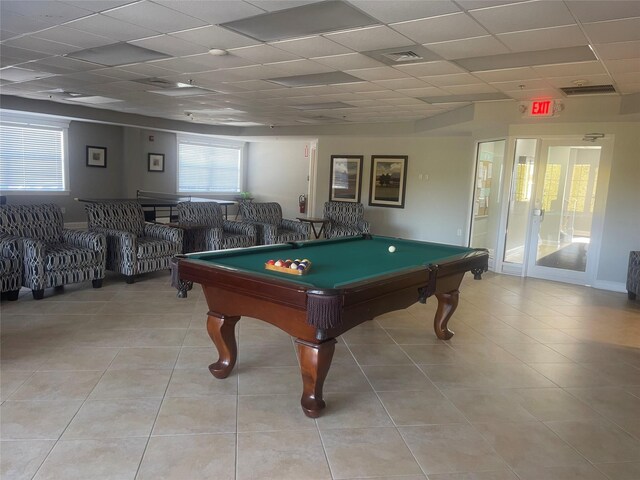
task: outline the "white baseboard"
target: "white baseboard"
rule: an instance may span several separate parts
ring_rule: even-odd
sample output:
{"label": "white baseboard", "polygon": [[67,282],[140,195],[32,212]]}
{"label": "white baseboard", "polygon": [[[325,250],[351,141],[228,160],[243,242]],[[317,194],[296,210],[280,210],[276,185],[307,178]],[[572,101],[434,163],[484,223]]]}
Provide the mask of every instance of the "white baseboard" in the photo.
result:
{"label": "white baseboard", "polygon": [[85,230],[89,227],[88,226],[87,222],[70,222],[64,224],[64,227],[70,229],[74,229]]}
{"label": "white baseboard", "polygon": [[621,282],[603,281],[596,280],[593,284],[593,288],[611,291],[623,293],[627,292],[626,288],[626,284]]}

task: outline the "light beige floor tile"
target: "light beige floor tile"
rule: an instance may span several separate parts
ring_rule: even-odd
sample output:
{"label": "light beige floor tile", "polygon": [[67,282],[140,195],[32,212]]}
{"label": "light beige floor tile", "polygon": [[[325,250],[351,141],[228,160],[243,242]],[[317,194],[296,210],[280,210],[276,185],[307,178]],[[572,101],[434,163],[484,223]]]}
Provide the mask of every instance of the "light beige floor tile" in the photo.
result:
{"label": "light beige floor tile", "polygon": [[519,397],[519,402],[525,409],[539,420],[544,421],[591,418],[595,418],[600,416],[597,412],[584,403],[560,388],[530,388],[528,389],[518,389],[514,391]]}
{"label": "light beige floor tile", "polygon": [[587,461],[564,441],[559,438],[548,428],[540,422],[530,423],[488,423],[475,425],[476,429],[480,432],[490,446],[514,469],[522,469],[534,467],[543,467],[579,465],[583,464]]}
{"label": "light beige floor tile", "polygon": [[435,388],[434,384],[428,379],[420,369],[414,366],[366,366],[362,369],[376,391],[389,391],[420,390],[433,391]]}
{"label": "light beige floor tile", "polygon": [[617,386],[640,386],[640,368],[637,368],[631,365],[618,363],[612,364],[608,363],[604,364],[600,363],[581,363],[582,366],[594,372],[598,375],[605,376],[610,383]]}
{"label": "light beige floor tile", "polygon": [[0,407],[0,436],[3,440],[10,439],[57,439],[62,433],[82,404],[79,400],[56,400],[52,401],[6,401]]}
{"label": "light beige floor tile", "polygon": [[614,424],[604,419],[585,419],[583,420],[559,421],[544,422],[545,424],[564,440],[572,446],[593,463],[636,461],[640,460],[640,440],[635,439]]}
{"label": "light beige floor tile", "polygon": [[600,388],[584,388],[566,389],[570,394],[576,397],[602,415],[620,425],[624,425],[633,420],[640,420],[640,398],[627,392],[625,389],[616,387],[604,387]]}
{"label": "light beige floor tile", "polygon": [[[249,432],[283,430],[317,429],[314,421],[304,415],[300,405],[300,397],[292,395],[239,395],[238,400],[237,428],[239,432]],[[322,415],[328,415],[325,410]]]}
{"label": "light beige floor tile", "polygon": [[402,345],[403,351],[410,357],[412,361],[418,364],[434,365],[451,364],[455,364],[463,362],[457,351],[445,344],[440,344],[436,345]]}
{"label": "light beige floor tile", "polygon": [[485,364],[477,363],[478,367],[483,374],[488,380],[488,386],[500,388],[542,387],[557,387],[554,383],[529,365],[509,363],[501,364]]}
{"label": "light beige floor tile", "polygon": [[361,368],[356,365],[354,360],[354,364],[336,365],[332,364],[324,384],[324,393],[331,392],[365,392],[373,390],[369,382],[366,377],[362,372]]}
{"label": "light beige floor tile", "polygon": [[519,469],[516,472],[521,480],[538,480],[542,479],[549,480],[608,480],[604,475],[591,465],[580,465],[577,466],[543,467],[534,467],[527,469]]}
{"label": "light beige floor tile", "polygon": [[260,480],[267,479],[290,480],[319,480],[332,479],[329,470],[318,432],[313,430],[302,430],[300,431],[251,432],[238,433],[237,466],[237,480]]}
{"label": "light beige floor tile", "polygon": [[238,365],[248,368],[261,367],[298,366],[298,362],[293,344],[288,347],[284,346],[252,345],[246,345],[241,348],[238,353]]}
{"label": "light beige floor tile", "polygon": [[626,462],[622,463],[610,463],[596,464],[595,466],[601,471],[605,473],[610,480],[637,480],[640,476],[640,462]]}
{"label": "light beige floor tile", "polygon": [[335,345],[335,349],[331,364],[332,367],[339,366],[341,367],[346,365],[351,366],[356,366],[356,361],[348,347],[344,344],[338,343]]}
{"label": "light beige floor tile", "polygon": [[547,344],[557,344],[578,343],[582,343],[582,341],[563,332],[563,331],[555,329],[523,329],[521,332],[540,342]]}
{"label": "light beige floor tile", "polygon": [[105,372],[89,397],[93,399],[153,397],[163,397],[172,371],[168,369],[160,370],[115,370]]}
{"label": "light beige floor tile", "polygon": [[218,354],[216,348],[212,345],[204,347],[187,347],[183,346],[180,351],[175,367],[177,369],[196,369],[194,368],[206,369],[211,364],[215,362],[218,358]]}
{"label": "light beige floor tile", "polygon": [[532,368],[539,372],[552,381],[557,385],[561,387],[595,387],[610,386],[611,382],[605,376],[589,370],[577,364],[557,363],[549,363],[545,364],[533,364]]}
{"label": "light beige floor tile", "polygon": [[183,346],[204,347],[213,346],[212,341],[207,332],[206,327],[206,321],[202,321],[202,319],[198,318],[198,324],[194,325],[193,320],[191,324],[192,326],[188,329],[183,342]]}
{"label": "light beige floor tile", "polygon": [[623,363],[629,360],[629,350],[615,345],[608,345],[588,343],[575,344],[575,343],[564,344],[563,343],[548,345],[553,349],[568,358],[578,363]]}
{"label": "light beige floor tile", "polygon": [[167,435],[209,433],[227,433],[236,431],[237,397],[233,395],[217,395],[206,398],[196,397],[165,398],[160,409],[153,431],[153,435]]}
{"label": "light beige floor tile", "polygon": [[67,428],[62,437],[63,440],[80,439],[94,439],[140,437],[149,437],[161,403],[161,398],[138,398],[136,399],[90,400],[85,402]]}
{"label": "light beige floor tile", "polygon": [[131,348],[125,348],[121,349],[109,367],[110,370],[151,369],[172,369],[176,362],[180,348],[178,347],[156,347],[138,348],[135,347]]}
{"label": "light beige floor tile", "polygon": [[461,359],[469,363],[521,363],[518,359],[503,348],[497,345],[473,344],[463,344],[454,346],[453,348]]}
{"label": "light beige floor tile", "polygon": [[0,442],[0,477],[4,480],[30,480],[55,444],[54,440],[30,440],[26,441],[4,441]]}
{"label": "light beige floor tile", "polygon": [[264,324],[264,328],[257,328],[252,326],[251,328],[243,328],[241,319],[240,324],[240,331],[237,339],[239,347],[242,348],[249,345],[261,346],[270,345],[291,345],[291,337],[285,332],[276,327]]}
{"label": "light beige floor tile", "polygon": [[34,480],[99,480],[118,480],[134,477],[144,450],[147,440],[146,438],[129,438],[127,439],[88,440],[79,440],[59,441],[49,455],[34,478]]}
{"label": "light beige floor tile", "polygon": [[433,331],[433,329],[423,329],[417,330],[414,328],[405,328],[385,327],[385,331],[392,339],[396,343],[400,345],[435,345],[440,343]]}
{"label": "light beige floor tile", "polygon": [[443,393],[468,420],[473,423],[498,422],[521,422],[534,421],[537,419],[519,404],[520,397],[512,389],[445,389]]}
{"label": "light beige floor tile", "polygon": [[236,441],[235,434],[206,434],[204,435],[186,435],[159,437],[151,437],[145,453],[136,480],[196,480],[200,479],[235,480],[235,463]]}
{"label": "light beige floor tile", "polygon": [[439,425],[408,427],[401,427],[399,431],[424,472],[428,475],[441,473],[465,472],[498,470],[504,467],[504,463],[491,447],[471,425]]}
{"label": "light beige floor tile", "polygon": [[374,328],[359,328],[353,329],[345,333],[341,337],[347,345],[370,344],[393,344],[394,342],[384,329],[376,327]]}
{"label": "light beige floor tile", "polygon": [[5,371],[0,374],[0,402],[5,400],[13,393],[32,376],[32,372],[18,371]]}
{"label": "light beige floor tile", "polygon": [[224,379],[217,379],[211,374],[206,366],[195,369],[174,369],[166,394],[167,397],[191,397],[217,395],[236,395],[238,391],[238,375],[233,371],[230,376]]}
{"label": "light beige floor tile", "polygon": [[319,429],[344,428],[379,427],[393,426],[393,423],[377,396],[372,392],[352,392],[348,393],[333,393],[324,399],[327,403],[326,409],[322,412],[322,416],[317,419],[317,424]]}
{"label": "light beige floor tile", "polygon": [[120,296],[117,301],[108,302],[102,309],[94,313],[117,315],[124,314],[122,315],[142,314],[146,315],[165,314],[181,314],[189,317],[194,311],[195,303],[191,302],[181,302],[179,298],[167,300],[161,296],[157,291],[153,294],[144,294],[137,297],[136,301],[124,300]]}
{"label": "light beige floor tile", "polygon": [[539,343],[533,344],[503,344],[502,347],[514,356],[527,364],[536,363],[573,363],[573,361],[564,356],[547,346]]}
{"label": "light beige floor tile", "polygon": [[464,416],[448,399],[438,392],[434,392],[428,393],[423,391],[405,392],[392,392],[379,392],[378,395],[387,411],[396,425],[400,426],[423,425],[449,424],[456,423],[469,423]]}
{"label": "light beige floor tile", "polygon": [[96,370],[103,371],[109,366],[118,353],[119,349],[115,348],[105,348],[77,347],[73,347],[65,348],[52,354],[43,365],[40,366],[39,371],[88,370]]}
{"label": "light beige floor tile", "polygon": [[420,365],[420,368],[435,385],[439,388],[485,388],[489,383],[489,379],[482,372],[479,366],[465,363],[466,364],[444,365]]}
{"label": "light beige floor tile", "polygon": [[90,371],[54,371],[52,372],[36,372],[19,388],[10,397],[11,400],[73,400],[84,399],[88,396],[100,379],[102,372]]}
{"label": "light beige floor tile", "polygon": [[452,473],[436,474],[429,475],[429,480],[518,480],[518,477],[511,470],[505,469],[492,471],[480,472]]}
{"label": "light beige floor tile", "polygon": [[275,394],[300,394],[302,391],[302,380],[299,367],[243,368],[236,367],[239,373],[239,394],[244,395]]}
{"label": "light beige floor tile", "polygon": [[186,335],[187,329],[136,329],[131,331],[131,346],[138,347],[177,347],[181,346]]}
{"label": "light beige floor tile", "polygon": [[0,353],[0,365],[2,372],[9,371],[13,371],[34,372],[44,364],[55,351],[52,347],[42,347],[38,345],[19,345],[13,342],[9,344],[3,344]]}
{"label": "light beige floor tile", "polygon": [[323,442],[332,473],[334,478],[339,479],[359,477],[367,477],[383,475],[410,475],[422,473],[416,461],[395,428],[363,428],[361,429],[337,429],[325,430],[321,432]]}
{"label": "light beige floor tile", "polygon": [[358,364],[363,365],[411,365],[413,362],[398,345],[382,344],[374,344],[370,345],[364,344],[356,344],[348,346],[354,356]]}

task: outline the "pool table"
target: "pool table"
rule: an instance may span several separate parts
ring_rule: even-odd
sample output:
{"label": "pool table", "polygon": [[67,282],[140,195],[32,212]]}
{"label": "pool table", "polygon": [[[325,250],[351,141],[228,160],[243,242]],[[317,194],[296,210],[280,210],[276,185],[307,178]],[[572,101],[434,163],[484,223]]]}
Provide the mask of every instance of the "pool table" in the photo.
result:
{"label": "pool table", "polygon": [[[458,290],[465,272],[472,271],[477,279],[487,269],[488,255],[486,250],[371,235],[310,241],[190,254],[176,257],[174,274],[182,284],[194,282],[201,284],[208,306],[207,330],[218,351],[219,359],[208,368],[216,378],[227,378],[235,364],[237,355],[235,326],[242,316],[250,316],[272,324],[295,338],[303,382],[302,409],[307,416],[317,418],[325,405],[322,394],[323,384],[330,367],[337,337],[357,325],[387,312],[405,308],[418,301],[425,303],[428,296],[435,295],[438,305],[434,321],[435,334],[442,340],[450,339],[454,334],[446,326],[458,303]],[[265,263],[271,259],[298,259],[309,259],[312,264],[306,275],[294,275],[265,269]],[[395,246],[395,252],[389,252],[389,246]]]}

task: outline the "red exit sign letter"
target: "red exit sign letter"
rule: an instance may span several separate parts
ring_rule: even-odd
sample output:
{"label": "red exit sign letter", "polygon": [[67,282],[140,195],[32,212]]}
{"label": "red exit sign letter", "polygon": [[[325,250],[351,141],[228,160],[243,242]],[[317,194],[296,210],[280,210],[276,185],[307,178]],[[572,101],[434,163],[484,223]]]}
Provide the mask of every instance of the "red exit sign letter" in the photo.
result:
{"label": "red exit sign letter", "polygon": [[553,101],[549,100],[541,100],[539,101],[532,101],[530,108],[530,116],[543,116],[545,117],[554,115]]}

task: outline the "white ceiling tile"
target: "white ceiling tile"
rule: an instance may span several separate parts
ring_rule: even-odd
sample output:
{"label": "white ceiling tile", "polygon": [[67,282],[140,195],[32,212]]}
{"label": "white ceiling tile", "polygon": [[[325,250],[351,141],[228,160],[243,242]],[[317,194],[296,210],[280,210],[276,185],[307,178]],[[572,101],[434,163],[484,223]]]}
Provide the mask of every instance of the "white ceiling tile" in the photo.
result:
{"label": "white ceiling tile", "polygon": [[377,0],[350,0],[350,2],[361,10],[384,23],[390,23],[419,18],[426,18],[461,11],[452,1],[446,0],[412,1],[401,1],[385,2]]}
{"label": "white ceiling tile", "polygon": [[476,84],[464,85],[451,85],[442,88],[452,94],[460,95],[465,94],[490,93],[493,93],[497,91],[497,89],[487,84],[481,83]]}
{"label": "white ceiling tile", "polygon": [[98,74],[111,77],[116,78],[120,80],[130,80],[137,79],[145,77],[140,74],[126,71],[121,69],[117,67],[109,67],[107,68],[102,68],[92,71]]}
{"label": "white ceiling tile", "polygon": [[50,56],[45,53],[11,46],[6,43],[2,43],[0,46],[0,56],[5,56],[25,61],[42,59]]}
{"label": "white ceiling tile", "polygon": [[65,69],[69,71],[79,71],[77,72],[93,70],[103,68],[103,66],[84,61],[62,56],[56,56],[54,57],[49,57],[38,61],[37,63],[44,65],[52,65],[52,66]]}
{"label": "white ceiling tile", "polygon": [[558,77],[547,77],[546,81],[551,85],[558,88],[563,87],[576,87],[578,80],[585,85],[598,85],[609,84],[613,81],[610,76],[606,74],[594,75],[575,74],[570,76]]}
{"label": "white ceiling tile", "polygon": [[377,91],[358,92],[362,95],[367,98],[379,99],[388,98],[395,98],[399,94],[395,91],[385,90],[379,90]]}
{"label": "white ceiling tile", "polygon": [[544,78],[568,76],[574,74],[581,75],[585,75],[605,73],[605,70],[600,62],[592,61],[594,62],[584,62],[560,65],[556,65],[538,66],[532,67],[537,74]]}
{"label": "white ceiling tile", "polygon": [[614,80],[618,83],[624,84],[635,83],[640,82],[640,76],[637,74],[640,70],[636,70],[632,72],[616,72],[613,76]]}
{"label": "white ceiling tile", "polygon": [[497,38],[513,51],[518,52],[538,50],[544,50],[563,47],[569,47],[590,44],[582,32],[579,26],[575,25],[568,26],[552,27],[548,28],[501,34],[497,35]]}
{"label": "white ceiling tile", "polygon": [[286,76],[285,72],[270,65],[269,66],[261,65],[254,65],[256,66],[239,67],[225,70],[224,73],[234,76],[238,79],[259,79],[276,78]]}
{"label": "white ceiling tile", "polygon": [[275,48],[269,45],[264,44],[260,45],[238,48],[229,50],[230,53],[237,56],[251,61],[256,64],[261,64],[301,59],[298,56]]}
{"label": "white ceiling tile", "polygon": [[269,12],[292,8],[309,4],[317,2],[319,0],[248,0],[248,4],[249,3],[264,10]]}
{"label": "white ceiling tile", "polygon": [[274,47],[299,56],[306,58],[352,53],[352,50],[321,36],[315,36],[306,38],[273,42],[270,44]]}
{"label": "white ceiling tile", "polygon": [[621,94],[625,94],[625,95],[629,94],[640,93],[640,82],[635,82],[637,83],[621,84],[617,84],[617,89]]}
{"label": "white ceiling tile", "polygon": [[521,2],[530,0],[456,0],[457,5],[458,4],[466,10],[472,10],[503,5]]}
{"label": "white ceiling tile", "polygon": [[471,11],[470,15],[487,28],[490,33],[502,33],[565,25],[571,25],[576,23],[573,17],[563,2],[557,1],[541,0],[494,7]]}
{"label": "white ceiling tile", "polygon": [[116,40],[125,41],[149,37],[156,35],[161,32],[124,22],[101,14],[97,14],[70,22],[65,25],[67,27],[102,36]]}
{"label": "white ceiling tile", "polygon": [[310,60],[302,59],[298,60],[272,63],[267,64],[275,67],[290,75],[302,75],[328,72],[335,71],[333,68],[318,63]]}
{"label": "white ceiling tile", "polygon": [[478,79],[472,75],[468,73],[461,73],[457,74],[429,76],[419,77],[429,84],[434,86],[443,87],[451,85],[457,85],[474,84],[478,83]]}
{"label": "white ceiling tile", "polygon": [[208,26],[195,29],[172,33],[171,36],[210,48],[228,49],[262,44],[262,42],[246,37],[217,26]]}
{"label": "white ceiling tile", "polygon": [[220,56],[216,56],[205,53],[202,54],[185,57],[185,59],[193,63],[206,67],[210,70],[229,68],[252,65],[254,63],[231,54]]}
{"label": "white ceiling tile", "polygon": [[527,80],[522,80],[499,82],[491,82],[491,85],[497,89],[504,92],[516,90],[521,89],[521,90],[542,89],[550,87],[549,83],[545,80],[539,79],[529,79]]}
{"label": "white ceiling tile", "polygon": [[425,47],[446,59],[455,59],[494,55],[505,53],[509,53],[510,50],[492,36],[479,37],[435,43],[425,44]]}
{"label": "white ceiling tile", "polygon": [[597,1],[591,0],[586,1],[582,0],[564,0],[571,11],[578,20],[583,23],[634,17],[640,17],[640,2],[636,1],[622,0],[601,0]]}
{"label": "white ceiling tile", "polygon": [[386,26],[375,26],[344,32],[333,33],[322,35],[325,37],[344,46],[356,51],[368,51],[409,45],[412,42],[406,37]]}
{"label": "white ceiling tile", "polygon": [[190,57],[175,57],[146,63],[146,65],[150,65],[178,73],[192,73],[203,72],[212,69],[209,67],[189,60]]}
{"label": "white ceiling tile", "polygon": [[17,34],[31,33],[52,26],[51,23],[45,22],[39,19],[3,10],[4,2],[0,2],[0,30],[6,30],[14,32]]}
{"label": "white ceiling tile", "polygon": [[0,29],[0,41],[4,41],[20,35],[21,34],[4,29]]}
{"label": "white ceiling tile", "polygon": [[33,34],[34,37],[75,46],[79,49],[93,48],[114,43],[114,39],[65,27],[66,26],[56,26]]}
{"label": "white ceiling tile", "polygon": [[[640,57],[634,61],[628,61],[628,59],[610,60],[606,61],[605,64],[609,72],[615,77],[616,74],[619,73],[640,72]],[[638,77],[638,81],[640,81],[640,77]]]}
{"label": "white ceiling tile", "polygon": [[609,60],[616,60],[621,59],[636,58],[640,57],[640,41],[632,41],[630,42],[625,42],[602,44],[592,46],[600,59]]}
{"label": "white ceiling tile", "polygon": [[542,75],[528,67],[522,67],[520,68],[516,68],[496,70],[476,72],[473,73],[474,76],[486,82],[521,81],[532,78],[538,78]]}
{"label": "white ceiling tile", "polygon": [[344,72],[367,81],[377,80],[386,80],[391,79],[406,78],[408,75],[391,67],[379,67],[375,68],[347,70]]}
{"label": "white ceiling tile", "polygon": [[156,2],[174,10],[178,11],[212,24],[219,24],[248,17],[265,13],[265,10],[262,9],[243,1],[233,0],[200,1],[184,0],[153,0]]}
{"label": "white ceiling tile", "polygon": [[429,85],[423,81],[416,78],[410,77],[412,78],[406,78],[378,80],[370,80],[374,83],[386,89],[396,90],[400,89],[417,88],[428,87]]}
{"label": "white ceiling tile", "polygon": [[137,25],[140,25],[158,32],[166,33],[204,26],[209,23],[195,18],[146,0],[104,12],[106,16]]}
{"label": "white ceiling tile", "polygon": [[437,75],[459,73],[463,73],[467,71],[450,62],[444,61],[435,61],[431,62],[412,64],[400,65],[393,67],[415,77],[431,75]]}
{"label": "white ceiling tile", "polygon": [[474,20],[464,13],[457,13],[438,17],[393,24],[392,28],[408,37],[418,43],[423,44],[455,40],[483,36],[487,34],[486,30]]}
{"label": "white ceiling tile", "polygon": [[41,39],[27,35],[4,42],[4,45],[26,49],[49,54],[52,55],[60,55],[72,52],[77,50],[76,46]]}
{"label": "white ceiling tile", "polygon": [[21,0],[3,0],[0,5],[2,15],[9,12],[25,16],[52,25],[65,22],[83,17],[92,14],[88,9],[58,1],[51,1],[33,0],[29,1]]}
{"label": "white ceiling tile", "polygon": [[208,52],[209,48],[166,35],[159,35],[161,36],[152,37],[144,39],[127,42],[129,43],[144,48],[167,54],[173,56],[185,56],[199,54]]}
{"label": "white ceiling tile", "polygon": [[616,20],[593,23],[588,23],[583,25],[586,33],[591,42],[595,44],[601,44],[615,42],[622,42],[640,40],[640,17],[621,20]]}
{"label": "white ceiling tile", "polygon": [[445,95],[448,93],[439,88],[434,86],[435,87],[429,87],[406,89],[400,89],[396,91],[398,92],[411,97],[418,98],[426,96]]}
{"label": "white ceiling tile", "polygon": [[64,0],[64,4],[65,3],[77,6],[90,11],[96,13],[115,8],[128,4],[133,3],[140,0],[70,0]]}
{"label": "white ceiling tile", "polygon": [[348,84],[344,84],[336,85],[336,88],[342,91],[347,92],[357,92],[376,91],[381,90],[379,86],[372,83],[363,81],[364,82],[356,82]]}
{"label": "white ceiling tile", "polygon": [[154,64],[148,63],[141,63],[143,64],[127,65],[119,68],[123,70],[131,72],[140,74],[146,77],[160,77],[174,73],[174,71],[165,69],[158,66]]}
{"label": "white ceiling tile", "polygon": [[233,83],[233,86],[237,87],[244,90],[253,91],[257,91],[279,89],[283,88],[279,85],[275,84],[261,80],[247,80],[245,81],[238,81]]}
{"label": "white ceiling tile", "polygon": [[536,99],[543,98],[563,98],[564,96],[562,92],[556,89],[550,87],[546,88],[527,90],[518,90],[508,91],[502,92],[514,99],[523,101]]}
{"label": "white ceiling tile", "polygon": [[383,66],[382,63],[359,53],[350,53],[352,54],[347,54],[319,57],[313,57],[312,60],[317,62],[339,70],[378,67]]}

